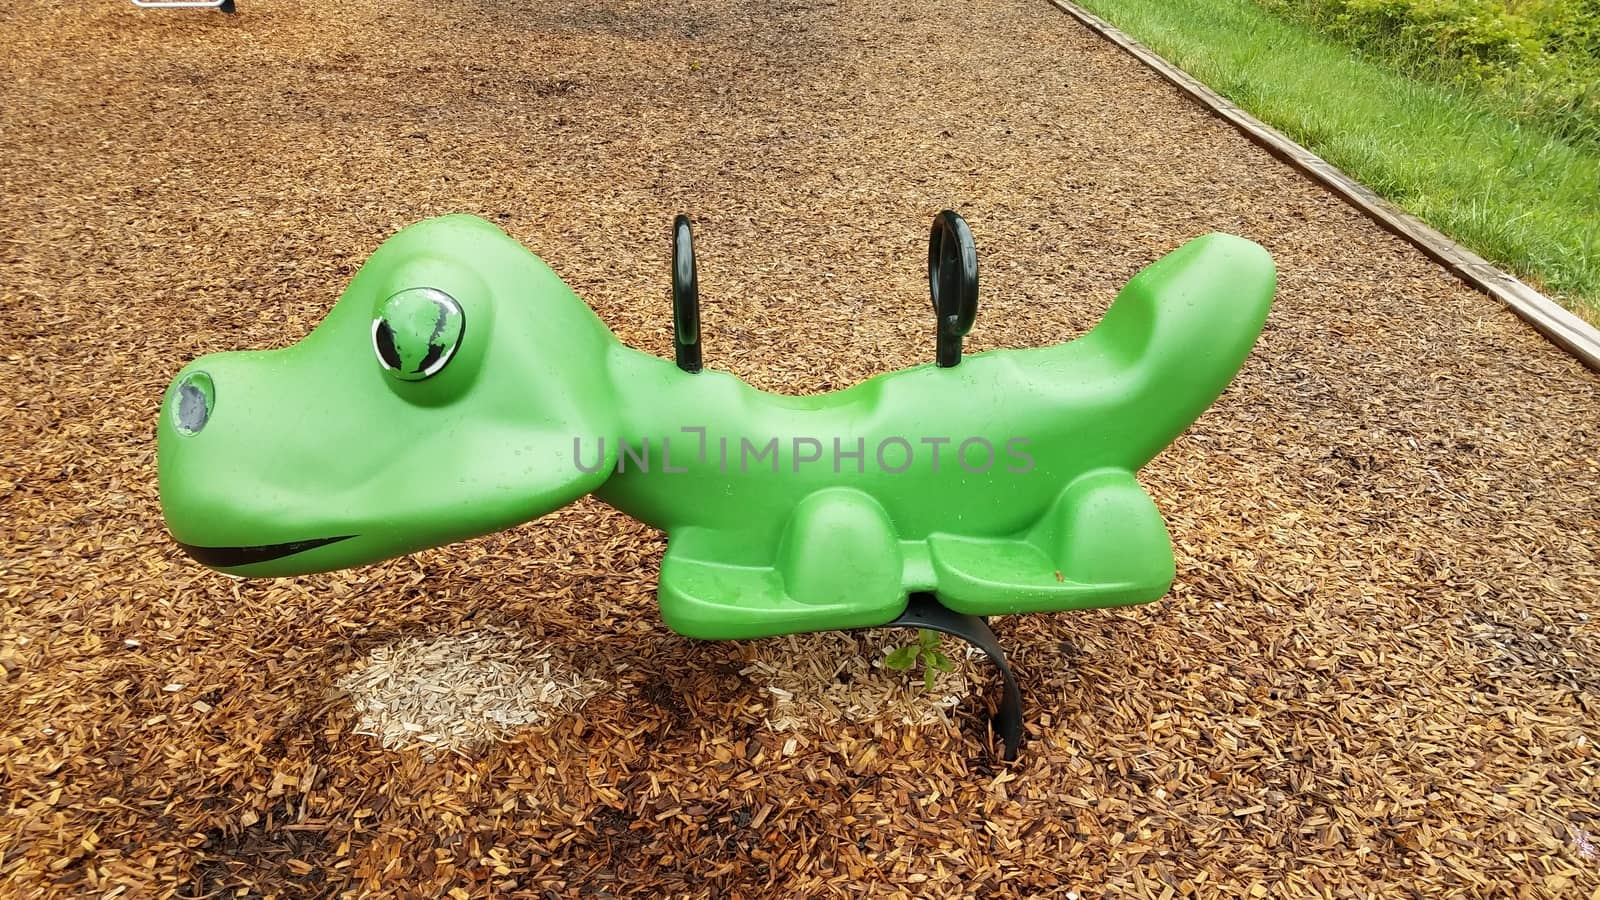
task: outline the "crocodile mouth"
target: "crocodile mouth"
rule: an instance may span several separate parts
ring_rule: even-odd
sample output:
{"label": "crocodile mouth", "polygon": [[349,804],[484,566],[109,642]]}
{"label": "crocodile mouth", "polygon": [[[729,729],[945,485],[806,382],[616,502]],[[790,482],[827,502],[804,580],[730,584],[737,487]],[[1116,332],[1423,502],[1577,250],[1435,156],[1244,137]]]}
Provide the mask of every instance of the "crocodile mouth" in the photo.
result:
{"label": "crocodile mouth", "polygon": [[214,569],[234,568],[271,561],[350,539],[356,535],[346,535],[263,545],[211,547],[194,545],[177,542],[186,553],[198,562]]}

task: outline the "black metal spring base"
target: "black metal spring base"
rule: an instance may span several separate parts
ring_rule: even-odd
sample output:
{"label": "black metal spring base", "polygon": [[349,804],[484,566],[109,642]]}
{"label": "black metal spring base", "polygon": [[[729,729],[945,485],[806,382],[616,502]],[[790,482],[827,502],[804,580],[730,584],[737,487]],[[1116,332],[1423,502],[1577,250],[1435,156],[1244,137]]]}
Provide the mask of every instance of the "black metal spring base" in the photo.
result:
{"label": "black metal spring base", "polygon": [[1000,672],[1003,682],[1003,693],[998,710],[991,720],[992,726],[1003,742],[1003,759],[1011,761],[1017,758],[1023,733],[1020,689],[997,637],[984,618],[955,612],[946,607],[931,593],[912,593],[906,610],[886,627],[912,627],[928,629],[959,638],[977,647],[984,652]]}

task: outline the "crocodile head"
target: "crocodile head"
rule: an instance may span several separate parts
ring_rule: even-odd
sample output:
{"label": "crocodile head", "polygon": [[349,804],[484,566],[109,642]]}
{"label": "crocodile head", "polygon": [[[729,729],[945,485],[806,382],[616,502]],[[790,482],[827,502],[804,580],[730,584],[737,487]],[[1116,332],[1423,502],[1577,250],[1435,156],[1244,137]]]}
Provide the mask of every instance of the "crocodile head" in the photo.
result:
{"label": "crocodile head", "polygon": [[496,227],[473,216],[451,216],[418,223],[386,241],[360,270],[324,321],[304,339],[286,349],[209,354],[184,367],[166,391],[157,430],[161,506],[171,534],[199,562],[234,575],[273,576],[322,571],[366,563],[510,527],[566,504],[599,486],[613,470],[613,458],[577,463],[575,437],[594,448],[593,438],[616,431],[618,402],[605,365],[616,340],[602,322],[544,263]]}

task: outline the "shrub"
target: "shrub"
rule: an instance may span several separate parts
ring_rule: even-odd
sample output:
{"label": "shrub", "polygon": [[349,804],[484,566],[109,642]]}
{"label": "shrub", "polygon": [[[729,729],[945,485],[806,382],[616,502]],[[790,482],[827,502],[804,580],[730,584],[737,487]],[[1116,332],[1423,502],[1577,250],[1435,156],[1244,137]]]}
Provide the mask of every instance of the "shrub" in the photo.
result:
{"label": "shrub", "polygon": [[1566,138],[1600,146],[1600,0],[1256,0],[1266,8],[1313,27],[1347,45],[1400,66],[1409,72],[1483,95],[1522,121],[1544,126]]}

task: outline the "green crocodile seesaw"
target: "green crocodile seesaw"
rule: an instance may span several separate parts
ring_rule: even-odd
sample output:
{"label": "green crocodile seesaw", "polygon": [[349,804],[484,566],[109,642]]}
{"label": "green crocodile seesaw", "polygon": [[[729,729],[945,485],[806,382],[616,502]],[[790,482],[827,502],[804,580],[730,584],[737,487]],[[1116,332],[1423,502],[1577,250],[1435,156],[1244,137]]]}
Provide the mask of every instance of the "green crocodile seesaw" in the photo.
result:
{"label": "green crocodile seesaw", "polygon": [[960,355],[977,303],[977,257],[965,222],[948,210],[935,220],[928,257],[937,324],[937,361],[881,375],[848,389],[801,398],[763,392],[727,373],[701,370],[697,279],[687,219],[676,222],[673,266],[676,363],[624,346],[547,265],[496,227],[473,216],[448,216],[407,228],[380,246],[316,330],[286,349],[206,355],[182,369],[166,393],[158,427],[160,500],[172,536],[201,564],[238,576],[286,576],[360,565],[501,530],[542,516],[589,493],[669,534],[657,595],[665,624],[691,638],[724,639],[908,623],[959,635],[984,648],[1005,675],[1006,695],[997,724],[1012,758],[1021,734],[1019,693],[985,616],[1143,603],[1164,595],[1174,578],[1174,557],[1163,519],[1133,474],[1196,419],[1231,381],[1258,337],[1275,290],[1275,266],[1253,242],[1220,233],[1194,239],[1134,276],[1093,331],[1059,346]]}

